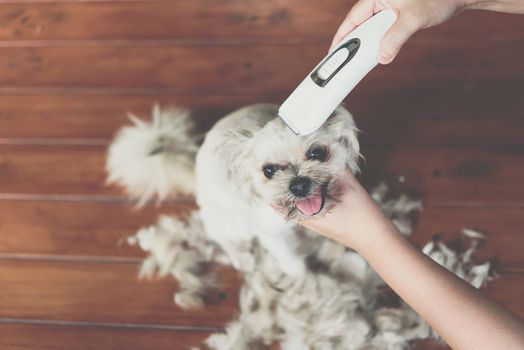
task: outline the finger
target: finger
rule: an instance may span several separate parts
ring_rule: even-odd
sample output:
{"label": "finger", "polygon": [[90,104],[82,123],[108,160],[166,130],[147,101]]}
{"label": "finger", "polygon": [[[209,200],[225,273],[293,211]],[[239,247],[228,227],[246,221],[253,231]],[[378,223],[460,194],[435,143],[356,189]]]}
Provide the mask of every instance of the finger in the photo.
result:
{"label": "finger", "polygon": [[353,6],[344,20],[339,27],[331,43],[330,50],[334,47],[346,36],[359,25],[361,24],[369,18],[374,14],[374,0],[360,0]]}
{"label": "finger", "polygon": [[401,13],[399,15],[397,20],[385,35],[381,42],[379,54],[377,58],[381,64],[387,64],[393,61],[406,41],[416,32],[422,27],[419,17]]}

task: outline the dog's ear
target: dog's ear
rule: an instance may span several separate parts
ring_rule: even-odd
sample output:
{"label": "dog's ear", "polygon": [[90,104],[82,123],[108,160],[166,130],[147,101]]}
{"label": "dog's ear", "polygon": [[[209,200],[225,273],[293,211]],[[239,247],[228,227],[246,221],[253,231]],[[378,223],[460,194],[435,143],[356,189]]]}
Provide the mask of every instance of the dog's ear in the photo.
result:
{"label": "dog's ear", "polygon": [[255,125],[249,126],[228,131],[225,135],[220,148],[216,150],[219,159],[221,159],[227,166],[229,181],[233,181],[240,178],[242,183],[243,182],[248,179],[243,178],[248,174],[244,174],[246,169],[245,164],[246,159],[248,159],[250,154],[252,151],[252,140],[254,135],[260,128]]}
{"label": "dog's ear", "polygon": [[253,158],[254,148],[254,136],[264,127],[268,120],[274,119],[274,116],[270,119],[264,116],[261,117],[258,110],[254,110],[253,113],[248,113],[231,128],[225,132],[221,142],[220,147],[216,149],[217,158],[224,164],[227,171],[228,182],[233,184],[238,187],[239,192],[243,193],[246,199],[255,199],[258,195],[252,187],[247,185],[251,183],[253,175],[254,167],[250,163]]}
{"label": "dog's ear", "polygon": [[340,144],[348,150],[349,154],[347,165],[354,172],[358,171],[358,159],[360,155],[360,148],[357,136],[359,131],[356,127],[352,116],[348,110],[341,105],[336,109],[323,126],[327,133],[332,136],[334,140]]}

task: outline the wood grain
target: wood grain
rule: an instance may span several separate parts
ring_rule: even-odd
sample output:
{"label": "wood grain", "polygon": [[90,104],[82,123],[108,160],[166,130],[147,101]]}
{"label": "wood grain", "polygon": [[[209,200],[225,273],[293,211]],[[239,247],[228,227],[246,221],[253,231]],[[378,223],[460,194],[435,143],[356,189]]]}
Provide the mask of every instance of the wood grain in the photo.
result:
{"label": "wood grain", "polygon": [[362,180],[367,183],[376,183],[380,181],[389,180],[399,192],[415,192],[420,194],[428,208],[447,206],[453,207],[468,206],[477,206],[492,207],[512,205],[522,207],[523,202],[524,186],[520,180],[524,155],[522,151],[514,149],[506,150],[484,149],[444,149],[420,148],[410,149],[402,148],[382,149],[372,148],[362,150],[365,160],[362,173]]}
{"label": "wood grain", "polygon": [[452,350],[451,348],[444,344],[434,341],[425,340],[423,341],[414,342],[413,347],[416,350]]}
{"label": "wood grain", "polygon": [[144,253],[137,247],[132,247],[126,243],[126,238],[134,234],[138,229],[156,223],[158,216],[163,214],[167,215],[185,217],[193,209],[195,205],[171,205],[165,204],[160,207],[149,205],[137,211],[132,204],[116,203],[70,202],[52,201],[0,201],[0,254],[33,257],[44,256],[74,258],[80,259],[84,258],[89,260],[107,258],[133,258],[137,261],[144,257]]}
{"label": "wood grain", "polygon": [[[141,210],[133,210],[130,204],[114,203],[24,201],[0,201],[0,247],[0,256],[16,256],[20,257],[82,259],[90,261],[109,259],[129,259],[140,260],[145,255],[140,249],[130,246],[124,242],[125,238],[135,233],[138,228],[153,224],[160,214],[185,216],[194,207],[189,205],[165,205],[160,207],[148,206]],[[459,242],[462,228],[472,228],[487,233],[488,239],[476,255],[479,261],[494,259],[497,263],[497,269],[505,271],[524,272],[524,263],[522,259],[522,247],[524,243],[524,219],[521,208],[512,209],[508,208],[491,209],[490,208],[428,208],[415,217],[415,230],[412,236],[414,243],[420,247],[438,233],[445,242]]]}
{"label": "wood grain", "polygon": [[[70,350],[73,343],[75,350],[109,350],[122,349],[145,350],[183,350],[188,349],[192,346],[199,346],[209,333],[201,332],[143,329],[133,329],[113,327],[109,328],[95,327],[69,326],[40,325],[30,324],[0,324],[0,347],[4,350],[24,350],[28,349],[51,350]],[[417,342],[414,348],[418,350],[441,350],[450,348],[429,341]],[[275,350],[279,347],[271,347]]]}
{"label": "wood grain", "polygon": [[235,315],[238,301],[237,280],[236,272],[224,273],[221,278],[221,284],[218,289],[208,295],[208,304],[201,310],[193,310],[183,311],[174,304],[173,295],[177,285],[172,278],[149,281],[138,281],[138,264],[93,263],[48,261],[0,260],[0,279],[2,283],[0,294],[0,302],[1,318],[7,318],[102,323],[124,323],[142,325],[160,325],[202,327],[221,327]]}
{"label": "wood grain", "polygon": [[[428,207],[449,205],[454,206],[523,206],[524,186],[520,175],[524,170],[524,152],[519,150],[474,149],[408,148],[367,148],[362,151],[366,159],[363,165],[363,178],[366,183],[375,183],[382,180],[390,180],[399,191],[415,191],[421,193]],[[0,184],[0,194],[36,194],[101,195],[121,196],[123,191],[114,186],[109,187],[104,184],[105,147],[97,147],[27,146],[0,146],[0,176],[3,180]]]}
{"label": "wood grain", "polygon": [[[347,98],[347,104],[361,130],[360,139],[363,144],[391,146],[494,147],[524,147],[524,106],[521,102],[521,90],[480,92],[438,91],[421,92],[401,90],[395,91],[369,92],[358,88]],[[168,93],[159,95],[78,94],[36,95],[0,95],[0,138],[4,144],[16,139],[32,138],[41,139],[57,138],[62,139],[93,139],[106,142],[124,125],[128,125],[127,112],[132,112],[145,119],[149,118],[151,108],[154,103],[185,106],[194,110],[194,118],[200,129],[207,130],[217,119],[236,108],[252,103],[267,102],[280,103],[286,98],[285,94],[206,94],[172,95]],[[55,140],[42,140],[42,142],[52,142]]]}
{"label": "wood grain", "polygon": [[20,147],[8,147],[2,148],[0,162],[0,177],[4,178],[3,185],[0,189],[0,193],[83,194],[121,194],[115,187],[108,188],[105,184],[105,147],[68,147],[58,146],[40,147],[22,146]]}
{"label": "wood grain", "polygon": [[202,94],[178,95],[169,93],[140,95],[130,94],[80,94],[30,95],[0,95],[0,137],[5,142],[9,142],[8,138],[38,138],[43,139],[56,138],[79,139],[95,139],[107,141],[122,127],[129,124],[128,111],[144,119],[149,119],[152,107],[156,103],[163,105],[176,105],[191,108],[195,113],[194,119],[199,128],[205,130],[209,129],[214,122],[231,110],[251,103],[270,102],[282,102],[285,97],[272,94]]}
{"label": "wood grain", "polygon": [[26,350],[30,349],[49,350],[109,350],[122,349],[145,350],[183,350],[188,349],[192,346],[199,346],[204,339],[210,334],[206,332],[142,329],[119,327],[90,327],[55,325],[11,324],[0,324],[0,348],[4,350]]}
{"label": "wood grain", "polygon": [[467,247],[469,242],[461,238],[461,230],[465,228],[475,229],[485,234],[487,238],[474,256],[479,263],[490,259],[495,263],[496,269],[511,272],[516,272],[524,273],[524,266],[522,256],[522,248],[524,244],[524,220],[522,208],[508,209],[510,208],[499,209],[448,207],[442,208],[428,208],[423,210],[418,217],[411,240],[420,248],[434,236],[437,235],[445,242],[455,247]]}
{"label": "wood grain", "polygon": [[[195,39],[250,38],[254,39],[267,38],[275,39],[288,38],[299,38],[329,41],[339,24],[352,6],[352,1],[337,0],[331,1],[327,7],[315,0],[268,0],[263,2],[226,0],[218,2],[211,0],[200,0],[188,2],[170,1],[69,1],[21,3],[17,2],[3,4],[0,10],[0,40],[119,39],[159,39]],[[466,37],[481,38],[485,40],[505,38],[518,35],[524,28],[518,16],[480,12],[471,12],[462,15],[456,19],[441,26],[431,34],[458,41]],[[489,27],[482,25],[487,22],[491,23]],[[420,36],[427,38],[426,32]]]}
{"label": "wood grain", "polygon": [[[185,216],[195,206],[187,199],[158,208],[151,206],[135,213],[119,188],[104,186],[105,145],[127,120],[126,111],[147,115],[153,103],[180,104],[196,109],[195,120],[203,131],[224,113],[253,102],[282,102],[325,53],[334,32],[354,1],[334,0],[327,5],[315,0],[220,1],[122,0],[71,1],[9,0],[0,5],[0,349],[5,350],[40,349],[51,350],[185,349],[199,344],[212,328],[221,328],[236,315],[239,279],[236,272],[225,270],[222,285],[208,296],[208,304],[204,310],[180,311],[171,300],[177,284],[170,278],[139,282],[136,276],[143,253],[118,242],[141,226],[153,223],[160,212]],[[469,11],[440,26],[419,32],[409,41],[393,65],[376,68],[349,97],[347,102],[360,128],[364,156],[362,177],[369,185],[387,178],[396,192],[416,192],[425,200],[426,208],[418,217],[413,242],[419,247],[438,232],[446,241],[457,240],[461,227],[473,227],[487,233],[489,238],[477,255],[479,260],[495,258],[502,278],[492,282],[484,292],[524,318],[523,208],[524,126],[523,84],[524,26],[521,16]],[[415,349],[449,349],[430,342],[419,342]]]}
{"label": "wood grain", "polygon": [[[171,46],[153,45],[73,47],[0,47],[0,85],[13,88],[30,87],[48,88],[52,87],[127,88],[149,87],[164,88],[175,88],[182,92],[208,91],[249,92],[290,92],[318,62],[325,55],[326,47],[322,45],[269,45],[250,45],[215,46]],[[382,66],[372,71],[358,88],[371,90],[408,88],[415,89],[492,89],[496,88],[511,89],[520,86],[524,78],[521,68],[521,56],[515,53],[515,47],[521,47],[524,39],[515,39],[510,41],[496,41],[487,45],[482,41],[470,41],[457,43],[444,41],[434,42],[423,41],[416,45],[405,47],[395,63],[395,70],[389,66]]]}
{"label": "wood grain", "polygon": [[432,146],[446,148],[455,147],[486,148],[510,148],[521,149],[524,141],[524,117],[524,106],[520,101],[523,92],[519,88],[509,91],[470,92],[444,91],[423,92],[417,91],[402,91],[369,93],[358,89],[351,93],[346,100],[348,107],[353,114],[357,125],[362,131],[359,138],[364,145],[374,146],[381,145],[393,148],[403,146],[410,148]]}
{"label": "wood grain", "polygon": [[[0,276],[3,282],[3,287],[0,293],[0,306],[3,318],[14,319],[69,321],[104,323],[126,323],[144,325],[193,326],[198,327],[221,327],[234,316],[238,299],[237,288],[238,280],[234,271],[221,274],[222,284],[219,291],[212,296],[212,303],[200,311],[182,311],[173,305],[172,294],[175,289],[175,283],[170,279],[137,282],[136,278],[137,264],[113,264],[105,263],[93,264],[81,263],[16,261],[0,260]],[[520,317],[524,316],[524,274],[504,272],[499,279],[489,284],[484,292]],[[225,300],[220,300],[220,292],[225,293]]]}

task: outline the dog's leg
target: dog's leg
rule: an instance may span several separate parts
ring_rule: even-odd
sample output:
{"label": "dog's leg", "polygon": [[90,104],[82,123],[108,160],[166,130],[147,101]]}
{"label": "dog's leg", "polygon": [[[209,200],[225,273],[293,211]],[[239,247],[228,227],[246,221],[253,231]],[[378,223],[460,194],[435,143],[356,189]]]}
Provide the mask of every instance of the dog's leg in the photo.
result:
{"label": "dog's leg", "polygon": [[286,231],[267,234],[262,234],[258,235],[259,241],[260,243],[275,259],[282,272],[294,278],[301,278],[305,273],[305,268],[304,257],[298,254],[293,250],[294,246],[292,243],[293,239],[296,239],[293,232],[285,230]]}
{"label": "dog's leg", "polygon": [[250,271],[254,268],[255,262],[253,254],[251,252],[251,248],[253,237],[250,233],[248,227],[248,223],[244,220],[240,219],[238,214],[235,219],[231,217],[232,215],[231,211],[226,208],[206,203],[206,206],[201,208],[201,214],[207,236],[219,245],[230,260],[232,266],[239,271]]}

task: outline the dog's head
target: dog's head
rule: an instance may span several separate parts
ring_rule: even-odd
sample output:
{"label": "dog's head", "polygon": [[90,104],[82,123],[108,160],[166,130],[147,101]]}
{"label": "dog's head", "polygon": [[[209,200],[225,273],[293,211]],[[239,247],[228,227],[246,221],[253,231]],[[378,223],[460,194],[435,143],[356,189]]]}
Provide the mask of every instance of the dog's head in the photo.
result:
{"label": "dog's head", "polygon": [[252,135],[249,149],[250,159],[245,162],[243,168],[249,167],[249,187],[255,196],[268,203],[278,210],[287,214],[288,219],[303,219],[329,210],[339,201],[341,194],[340,179],[348,168],[354,172],[358,171],[359,144],[357,138],[357,131],[352,116],[344,107],[339,107],[318,131],[306,136],[298,136],[292,133],[278,117],[270,121]]}

